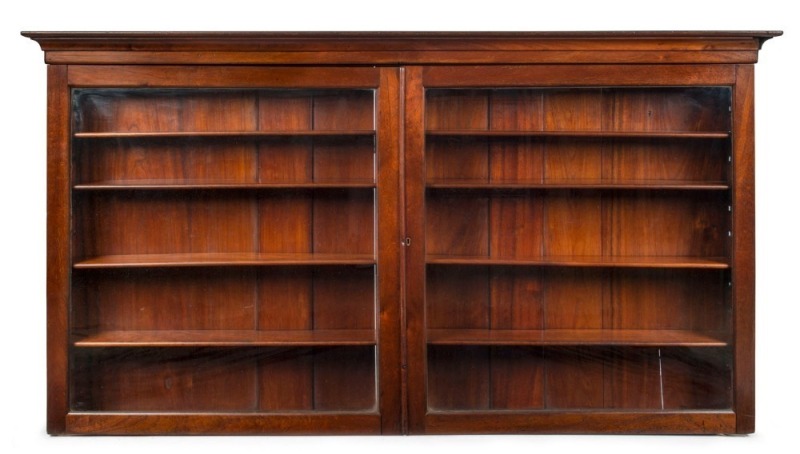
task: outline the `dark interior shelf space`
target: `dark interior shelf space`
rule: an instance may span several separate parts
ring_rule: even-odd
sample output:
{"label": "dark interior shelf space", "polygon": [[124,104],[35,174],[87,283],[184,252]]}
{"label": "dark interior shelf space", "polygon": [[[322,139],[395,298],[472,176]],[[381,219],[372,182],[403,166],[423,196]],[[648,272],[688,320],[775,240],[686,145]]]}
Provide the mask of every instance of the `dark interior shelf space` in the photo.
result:
{"label": "dark interior shelf space", "polygon": [[494,266],[532,266],[577,267],[645,268],[679,268],[702,269],[725,269],[730,268],[725,257],[675,257],[663,256],[639,257],[635,256],[625,257],[585,256],[561,256],[518,258],[504,258],[463,256],[428,255],[426,261],[427,265]]}
{"label": "dark interior shelf space", "polygon": [[174,253],[172,254],[149,254],[107,255],[90,258],[75,262],[74,268],[81,269],[167,267],[229,266],[299,266],[374,265],[376,261],[373,255],[363,254],[268,253]]}
{"label": "dark interior shelf space", "polygon": [[603,346],[706,347],[723,347],[729,345],[722,332],[702,332],[686,330],[576,329],[520,330],[462,329],[428,329],[427,334],[427,343],[434,345],[491,345],[514,346]]}
{"label": "dark interior shelf space", "polygon": [[153,330],[131,331],[106,331],[75,336],[73,344],[77,347],[277,347],[330,346],[367,346],[376,344],[376,335],[374,330],[366,329],[339,329],[337,330],[282,330],[278,331],[256,330]]}

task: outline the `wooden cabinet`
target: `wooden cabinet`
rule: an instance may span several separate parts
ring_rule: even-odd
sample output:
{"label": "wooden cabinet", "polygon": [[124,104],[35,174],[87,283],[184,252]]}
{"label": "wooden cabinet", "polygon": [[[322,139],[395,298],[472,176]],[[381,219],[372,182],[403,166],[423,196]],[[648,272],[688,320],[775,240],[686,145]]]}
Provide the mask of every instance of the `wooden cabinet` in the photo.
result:
{"label": "wooden cabinet", "polygon": [[206,34],[26,33],[45,49],[48,72],[48,428],[52,434],[203,433],[748,433],[754,431],[754,211],[753,68],[761,43],[780,32],[384,34],[210,33]]}

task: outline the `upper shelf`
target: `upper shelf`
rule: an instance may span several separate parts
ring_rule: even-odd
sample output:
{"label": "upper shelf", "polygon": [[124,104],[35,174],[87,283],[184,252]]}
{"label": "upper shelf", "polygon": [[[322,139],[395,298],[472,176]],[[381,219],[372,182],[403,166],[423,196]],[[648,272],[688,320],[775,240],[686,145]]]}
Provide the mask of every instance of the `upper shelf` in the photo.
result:
{"label": "upper shelf", "polygon": [[76,262],[73,266],[77,269],[132,268],[164,267],[238,266],[325,266],[348,265],[374,265],[376,261],[374,256],[366,254],[326,254],[304,253],[174,253],[170,254],[149,254],[107,255],[90,258]]}
{"label": "upper shelf", "polygon": [[557,256],[522,258],[499,258],[491,257],[428,255],[425,263],[432,265],[490,266],[537,266],[560,267],[597,267],[620,268],[662,268],[715,269],[726,269],[730,267],[724,257],[680,257],[658,256],[626,256],[622,257],[600,256]]}
{"label": "upper shelf", "polygon": [[705,132],[683,131],[546,131],[532,130],[528,131],[516,130],[427,130],[427,136],[449,137],[495,137],[522,138],[529,137],[533,138],[542,137],[611,138],[655,138],[678,139],[725,139],[731,136],[729,131],[709,131]]}
{"label": "upper shelf", "polygon": [[181,131],[155,132],[77,132],[73,134],[76,139],[121,139],[154,138],[270,138],[297,137],[371,137],[375,135],[375,130],[298,130],[296,131],[199,131],[185,132]]}

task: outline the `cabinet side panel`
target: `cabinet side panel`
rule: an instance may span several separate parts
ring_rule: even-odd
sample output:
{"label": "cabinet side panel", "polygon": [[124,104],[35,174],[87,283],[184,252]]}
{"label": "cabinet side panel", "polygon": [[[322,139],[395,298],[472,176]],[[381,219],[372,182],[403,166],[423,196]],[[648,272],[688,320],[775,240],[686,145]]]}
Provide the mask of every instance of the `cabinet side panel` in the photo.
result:
{"label": "cabinet side panel", "polygon": [[754,67],[750,65],[738,65],[736,72],[733,112],[733,201],[732,292],[734,315],[735,348],[734,363],[735,403],[738,433],[752,433],[755,429],[755,210],[754,165]]}
{"label": "cabinet side panel", "polygon": [[65,432],[65,419],[68,409],[68,341],[67,337],[70,287],[70,169],[70,101],[67,83],[67,66],[51,64],[48,68],[47,169],[47,306],[47,374],[48,406],[47,430],[51,435]]}

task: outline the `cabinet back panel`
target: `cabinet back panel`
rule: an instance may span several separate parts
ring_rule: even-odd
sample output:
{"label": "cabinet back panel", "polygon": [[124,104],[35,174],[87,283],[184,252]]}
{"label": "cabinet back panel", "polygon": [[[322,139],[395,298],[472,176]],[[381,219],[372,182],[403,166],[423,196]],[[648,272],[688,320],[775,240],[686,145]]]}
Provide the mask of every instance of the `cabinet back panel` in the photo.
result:
{"label": "cabinet back panel", "polygon": [[191,270],[153,269],[149,270],[101,271],[79,273],[85,297],[78,297],[78,290],[74,290],[73,305],[73,327],[77,330],[157,330],[254,329],[258,311],[256,284],[258,277],[254,270],[195,269]]}
{"label": "cabinet back panel", "polygon": [[[490,329],[542,329],[544,325],[544,309],[545,287],[542,279],[541,270],[505,267],[492,267],[489,282],[489,293]],[[430,276],[429,286],[443,278]],[[431,304],[438,304],[438,298],[430,298]],[[443,273],[446,277],[449,270],[442,268]]]}
{"label": "cabinet back panel", "polygon": [[75,159],[76,163],[76,183],[139,181],[194,181],[203,180],[236,182],[243,183],[255,181],[257,168],[254,143],[234,143],[222,140],[203,140],[193,139],[179,140],[149,139],[145,140],[117,139],[104,139],[97,141],[76,141]]}
{"label": "cabinet back panel", "polygon": [[240,330],[351,329],[372,329],[375,325],[375,289],[374,272],[371,267],[346,267],[324,268],[296,267],[292,269],[277,268],[259,269],[175,269],[87,271],[81,273],[73,293],[73,328],[78,331],[135,330]]}
{"label": "cabinet back panel", "polygon": [[696,139],[576,138],[494,137],[490,138],[470,137],[433,137],[428,137],[426,149],[426,177],[429,182],[514,183],[528,183],[571,182],[578,184],[589,182],[602,182],[606,183],[660,180],[694,182],[727,182],[727,161],[728,141],[721,139]]}
{"label": "cabinet back panel", "polygon": [[166,90],[80,90],[75,94],[76,132],[180,132],[203,131],[256,131],[257,106],[255,92],[249,91],[212,90],[205,91]]}
{"label": "cabinet back panel", "polygon": [[75,355],[74,364],[75,375],[72,408],[76,410],[97,411],[164,411],[169,412],[202,411],[252,411],[256,409],[257,371],[256,351],[248,349],[227,350],[219,349],[115,349],[109,350],[82,352]]}
{"label": "cabinet back panel", "polygon": [[314,130],[339,130],[344,129],[371,130],[375,128],[374,107],[374,95],[372,91],[362,90],[358,91],[338,91],[319,92],[314,96],[313,105],[314,112],[313,119]]}
{"label": "cabinet back panel", "polygon": [[489,207],[489,198],[484,196],[460,196],[430,197],[426,200],[426,210],[425,215],[426,229],[425,233],[426,249],[427,254],[443,254],[457,256],[486,256],[489,252],[489,225],[488,221]]}
{"label": "cabinet back panel", "polygon": [[428,408],[435,410],[450,410],[487,409],[491,408],[489,355],[490,347],[476,346],[460,347],[456,349],[440,346],[429,346],[427,350],[427,396]]}
{"label": "cabinet back panel", "polygon": [[428,90],[425,95],[426,99],[425,115],[426,129],[467,129],[486,130],[489,124],[489,108],[488,92],[484,90]]}
{"label": "cabinet back panel", "polygon": [[76,249],[78,258],[112,254],[140,254],[212,252],[251,252],[255,250],[257,208],[252,197],[245,195],[232,195],[224,196],[208,193],[198,193],[190,199],[174,193],[127,192],[91,195],[76,200],[76,230],[81,247]]}
{"label": "cabinet back panel", "polygon": [[648,410],[675,409],[694,410],[731,408],[730,368],[725,359],[729,354],[723,349],[710,348],[570,347],[478,347],[428,346],[428,403],[431,410],[553,410],[576,409],[637,409]]}
{"label": "cabinet back panel", "polygon": [[672,329],[711,331],[727,331],[730,326],[730,308],[726,301],[724,272],[712,270],[626,269],[556,268],[548,269],[504,267],[457,266],[428,266],[426,285],[426,319],[428,328],[435,329],[564,329]]}
{"label": "cabinet back panel", "polygon": [[72,409],[81,411],[255,412],[303,410],[346,411],[371,410],[376,404],[375,379],[375,353],[373,347],[331,347],[327,348],[277,348],[257,349],[175,348],[121,349],[79,352],[74,355],[74,374],[72,388]]}
{"label": "cabinet back panel", "polygon": [[76,199],[76,233],[79,246],[75,251],[78,258],[111,254],[138,254],[218,252],[357,253],[371,254],[374,250],[374,209],[372,192],[343,190],[317,194],[307,192],[257,193],[250,191],[237,191],[222,193],[197,190],[190,199],[178,193],[153,191],[143,192],[128,191],[86,195]]}
{"label": "cabinet back panel", "polygon": [[426,91],[426,129],[526,130],[567,131],[730,131],[730,89],[726,87],[649,87],[637,88],[499,89],[495,90],[451,89],[435,89]]}
{"label": "cabinet back panel", "polygon": [[580,190],[554,190],[520,195],[474,195],[442,192],[430,193],[426,200],[426,250],[428,254],[456,256],[487,256],[495,258],[557,256],[660,256],[721,257],[726,255],[727,203],[726,194],[708,193],[671,193],[666,191],[608,192]]}
{"label": "cabinet back panel", "polygon": [[373,182],[375,178],[375,164],[374,160],[375,150],[372,138],[343,139],[328,138],[315,140],[313,144],[313,181],[318,182]]}
{"label": "cabinet back panel", "polygon": [[428,181],[438,181],[445,180],[486,182],[489,178],[489,149],[487,140],[480,138],[462,138],[438,137],[428,139],[426,150],[426,177]]}
{"label": "cabinet back panel", "polygon": [[441,267],[434,266],[428,267],[426,283],[426,327],[431,328],[488,328],[490,319],[489,292],[489,273],[487,267]]}
{"label": "cabinet back panel", "polygon": [[258,251],[265,253],[307,253],[313,251],[313,212],[314,198],[308,194],[286,192],[278,194],[261,194],[258,200]]}
{"label": "cabinet back panel", "polygon": [[83,89],[74,91],[75,132],[182,132],[205,131],[273,131],[374,129],[374,92],[370,90],[300,90],[166,89]]}
{"label": "cabinet back panel", "polygon": [[370,254],[374,253],[375,247],[375,217],[374,196],[373,192],[357,191],[342,191],[338,193],[322,193],[315,196],[313,207],[313,251],[319,253],[337,253]]}

